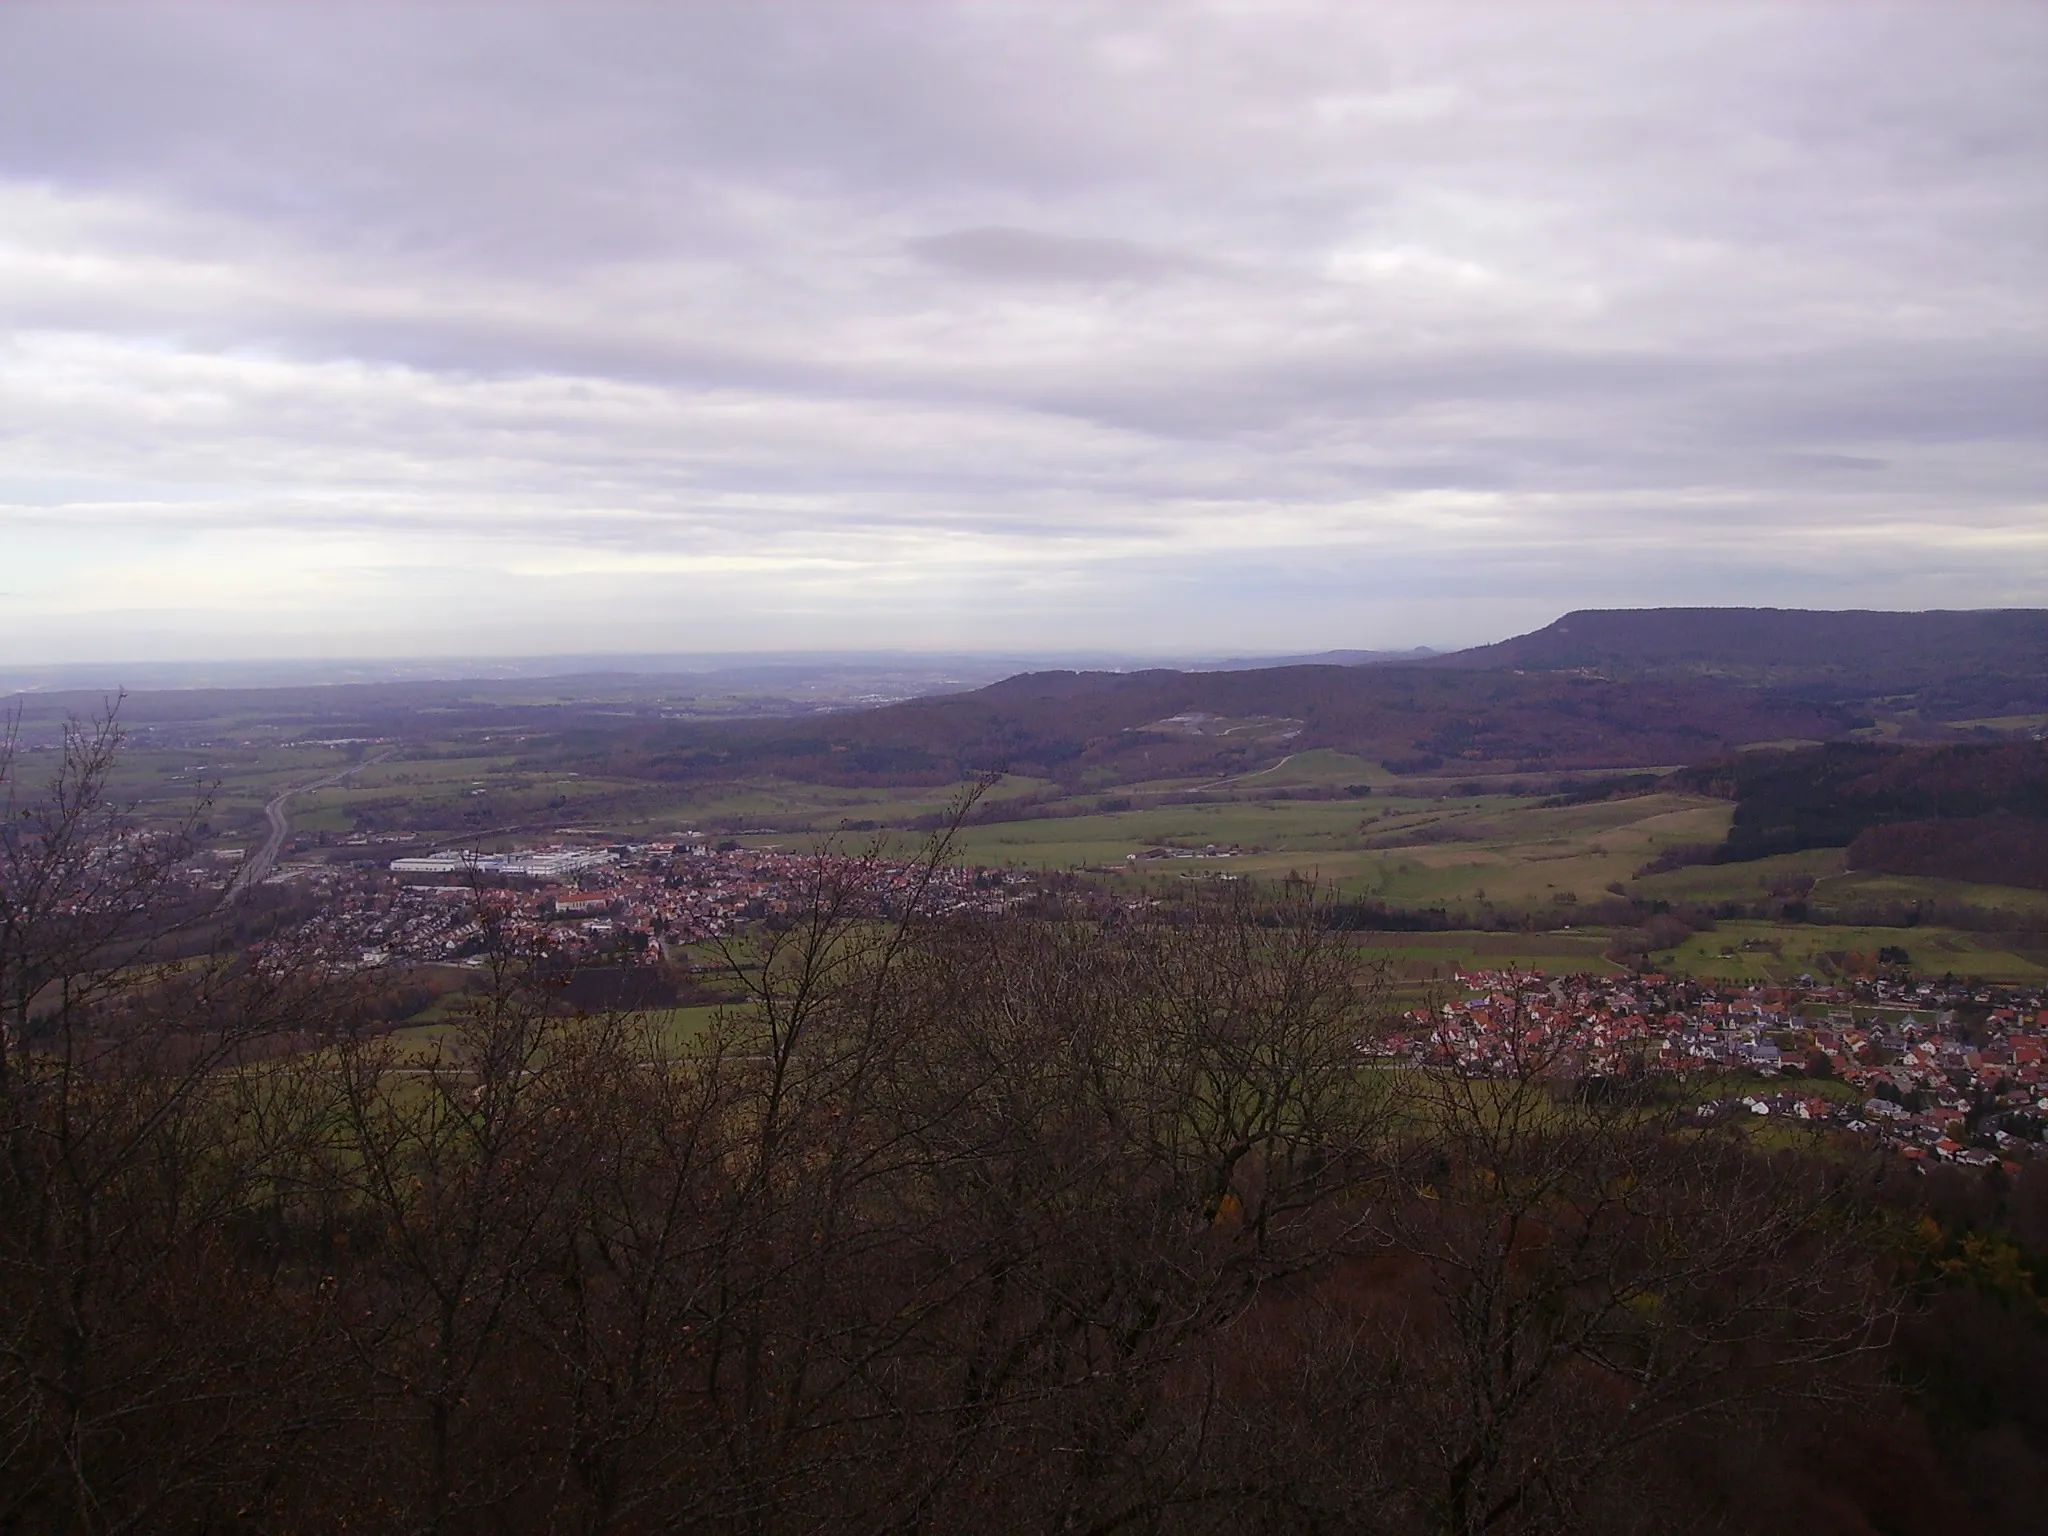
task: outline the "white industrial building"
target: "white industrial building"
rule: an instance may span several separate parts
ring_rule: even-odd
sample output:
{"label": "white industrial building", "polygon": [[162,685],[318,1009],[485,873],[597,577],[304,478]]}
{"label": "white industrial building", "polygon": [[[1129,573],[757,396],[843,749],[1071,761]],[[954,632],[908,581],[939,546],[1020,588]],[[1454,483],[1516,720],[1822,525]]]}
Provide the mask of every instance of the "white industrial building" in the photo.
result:
{"label": "white industrial building", "polygon": [[481,853],[471,850],[445,852],[431,855],[399,858],[390,862],[389,870],[396,875],[482,875],[515,876],[554,881],[591,869],[611,865],[614,856],[599,849],[570,848],[539,851],[519,851],[508,853]]}

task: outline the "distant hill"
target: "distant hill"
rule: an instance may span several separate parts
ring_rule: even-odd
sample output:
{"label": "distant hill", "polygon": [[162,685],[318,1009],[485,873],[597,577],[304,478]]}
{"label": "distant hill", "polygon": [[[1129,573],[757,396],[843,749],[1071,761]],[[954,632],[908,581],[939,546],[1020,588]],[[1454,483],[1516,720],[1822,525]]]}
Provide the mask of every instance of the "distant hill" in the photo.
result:
{"label": "distant hill", "polygon": [[1694,677],[1787,690],[1808,698],[1840,700],[1913,693],[1920,708],[1941,719],[2048,709],[2048,609],[1901,612],[1734,608],[1662,608],[1576,611],[1531,634],[1433,659],[1425,665],[1449,669],[1511,669],[1533,672],[1586,672],[1612,678]]}
{"label": "distant hill", "polygon": [[1308,654],[1260,657],[1239,657],[1185,664],[1181,670],[1198,671],[1253,670],[1302,665],[1334,665],[1347,666],[1405,664],[1433,658],[1440,653],[1430,646],[1398,651],[1359,650],[1333,650]]}
{"label": "distant hill", "polygon": [[967,692],[794,722],[651,727],[605,743],[608,768],[666,778],[765,773],[852,784],[939,783],[991,767],[1060,781],[1072,788],[1249,772],[1297,751],[1326,747],[1367,758],[1395,775],[1446,778],[1707,762],[1757,744],[1841,741],[1855,734],[1956,739],[1940,721],[1994,719],[2048,712],[2048,610],[1898,613],[1739,609],[1661,609],[1578,612],[1528,636],[1447,656],[1330,653],[1344,663],[1123,672],[1033,672]]}
{"label": "distant hill", "polygon": [[1377,761],[1396,774],[1468,775],[1697,762],[1750,742],[1839,737],[1854,723],[1842,710],[1700,679],[1612,680],[1574,676],[1434,670],[1412,666],[1302,666],[1226,672],[1032,673],[966,693],[805,720],[709,726],[680,723],[632,731],[603,745],[607,769],[676,778],[769,773],[830,783],[944,782],[991,767],[1088,786],[1246,771],[1310,748],[1332,748]]}

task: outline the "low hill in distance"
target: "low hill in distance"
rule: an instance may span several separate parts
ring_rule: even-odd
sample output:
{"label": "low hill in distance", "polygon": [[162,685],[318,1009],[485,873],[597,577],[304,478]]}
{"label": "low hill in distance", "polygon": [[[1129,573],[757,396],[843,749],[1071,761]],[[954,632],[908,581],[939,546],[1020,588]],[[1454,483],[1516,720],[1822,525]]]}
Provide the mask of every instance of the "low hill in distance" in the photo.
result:
{"label": "low hill in distance", "polygon": [[[1446,657],[1340,651],[1327,663],[1239,668],[1225,661],[1185,670],[1030,671],[971,689],[958,670],[917,672],[895,657],[857,659],[819,673],[781,663],[688,676],[630,674],[369,682],[298,688],[161,690],[130,696],[121,717],[140,745],[195,754],[178,772],[216,772],[226,752],[389,743],[410,756],[479,752],[525,769],[579,770],[641,784],[777,779],[854,788],[942,786],[991,769],[1047,781],[1047,791],[1070,795],[1136,784],[1174,793],[1209,788],[1322,748],[1358,761],[1359,784],[1327,786],[1333,792],[1401,783],[1427,794],[1474,784],[1549,793],[1543,776],[1705,764],[1755,749],[1862,740],[2016,739],[2048,728],[2048,610],[1907,614],[1667,609],[1572,614],[1534,634]],[[17,700],[13,710],[26,745],[54,743],[66,714],[91,715],[103,696],[44,692]]]}
{"label": "low hill in distance", "polygon": [[1410,664],[1434,658],[1440,653],[1430,646],[1397,651],[1367,650],[1332,650],[1308,654],[1253,657],[1237,657],[1187,664],[1178,670],[1195,671],[1253,670],[1302,665],[1337,665],[1344,666]]}
{"label": "low hill in distance", "polygon": [[994,767],[1087,787],[1255,771],[1303,749],[1330,748],[1380,763],[1390,774],[1462,777],[1701,763],[1747,747],[1878,736],[1903,740],[2012,735],[2048,721],[2048,610],[1902,613],[1679,608],[1577,612],[1527,636],[1447,656],[1331,652],[1343,665],[1272,665],[1235,671],[1031,672],[977,690],[784,726],[679,727],[627,733],[605,759],[612,769],[662,778],[764,772],[822,783],[935,782]]}
{"label": "low hill in distance", "polygon": [[1582,672],[1618,679],[1693,677],[1787,691],[1810,699],[1836,701],[1883,698],[1942,720],[2048,709],[2048,609],[1904,612],[1791,610],[1763,608],[1664,608],[1573,612],[1532,633],[1424,662],[1445,669]]}
{"label": "low hill in distance", "polygon": [[581,743],[614,770],[667,779],[767,773],[832,783],[941,782],[993,768],[1088,787],[1247,772],[1306,749],[1331,748],[1378,762],[1392,775],[1474,775],[1681,764],[1719,756],[1748,743],[1841,737],[1858,722],[1839,708],[1693,678],[1633,681],[1387,666],[1302,666],[1231,672],[1037,673],[1015,677],[973,692],[806,720],[706,726],[681,722]]}

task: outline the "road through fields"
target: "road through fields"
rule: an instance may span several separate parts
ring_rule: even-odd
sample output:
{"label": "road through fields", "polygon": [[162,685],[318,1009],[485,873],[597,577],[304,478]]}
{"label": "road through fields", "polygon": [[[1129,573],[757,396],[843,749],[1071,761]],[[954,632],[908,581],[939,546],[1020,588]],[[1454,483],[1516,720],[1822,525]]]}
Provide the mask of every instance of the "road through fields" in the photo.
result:
{"label": "road through fields", "polygon": [[243,863],[230,885],[227,895],[231,899],[259,883],[271,872],[289,834],[290,823],[285,809],[287,802],[295,796],[338,784],[363,768],[388,758],[395,749],[387,750],[312,782],[282,791],[265,805],[264,813],[269,825],[268,836],[260,849]]}

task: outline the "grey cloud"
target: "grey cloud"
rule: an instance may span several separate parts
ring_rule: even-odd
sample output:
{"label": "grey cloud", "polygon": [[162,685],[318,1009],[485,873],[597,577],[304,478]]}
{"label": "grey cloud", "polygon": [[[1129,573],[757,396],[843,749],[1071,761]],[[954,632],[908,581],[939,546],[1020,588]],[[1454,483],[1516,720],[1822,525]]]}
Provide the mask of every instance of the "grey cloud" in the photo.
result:
{"label": "grey cloud", "polygon": [[[867,563],[817,610],[871,615],[888,589],[903,642],[938,612],[998,612],[1017,590],[1089,592],[1052,625],[1179,623],[1185,582],[1228,583],[1248,547],[1291,550],[1271,576],[1199,607],[1254,634],[1306,614],[1286,584],[1461,569],[1473,591],[1577,579],[1586,598],[1737,600],[1813,580],[1812,542],[1857,521],[1920,545],[1840,551],[1824,590],[1873,603],[1911,588],[2001,602],[2048,585],[2042,518],[2048,197],[2048,15],[2022,6],[1605,10],[1575,7],[816,4],[782,6],[0,7],[0,220],[0,508],[38,506],[37,589],[58,582],[119,504],[203,571],[263,538],[303,565],[310,612],[331,541],[359,538],[348,568],[491,568],[490,521],[563,557],[829,550]],[[562,576],[560,590],[602,617],[627,578]],[[1286,644],[1442,642],[1443,632],[1316,633]],[[774,585],[727,573],[732,625]],[[1715,540],[1743,528],[1753,563],[1737,569]],[[1664,557],[1621,555],[1615,528]],[[156,607],[184,602],[168,564]]]}
{"label": "grey cloud", "polygon": [[1191,267],[1192,262],[1132,241],[1047,234],[1019,228],[983,227],[909,240],[909,249],[934,264],[975,277],[1009,281],[1095,284],[1109,282],[1154,280]]}

